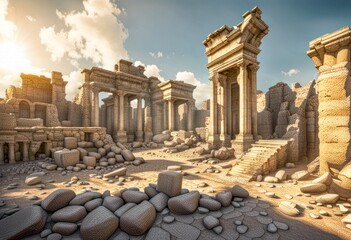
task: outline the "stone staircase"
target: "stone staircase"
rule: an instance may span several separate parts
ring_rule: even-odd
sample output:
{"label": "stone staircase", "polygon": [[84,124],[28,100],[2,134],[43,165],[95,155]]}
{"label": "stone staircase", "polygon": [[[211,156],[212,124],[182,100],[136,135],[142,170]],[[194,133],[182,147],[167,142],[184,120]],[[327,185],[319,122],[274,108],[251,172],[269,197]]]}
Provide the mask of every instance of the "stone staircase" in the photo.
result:
{"label": "stone staircase", "polygon": [[229,174],[234,177],[241,181],[250,181],[255,179],[257,175],[262,174],[266,174],[272,171],[275,171],[278,167],[282,167],[285,163],[287,156],[287,149],[289,142],[288,140],[278,139],[274,139],[272,140],[260,140],[253,144],[251,148],[243,155],[237,165],[233,166]]}

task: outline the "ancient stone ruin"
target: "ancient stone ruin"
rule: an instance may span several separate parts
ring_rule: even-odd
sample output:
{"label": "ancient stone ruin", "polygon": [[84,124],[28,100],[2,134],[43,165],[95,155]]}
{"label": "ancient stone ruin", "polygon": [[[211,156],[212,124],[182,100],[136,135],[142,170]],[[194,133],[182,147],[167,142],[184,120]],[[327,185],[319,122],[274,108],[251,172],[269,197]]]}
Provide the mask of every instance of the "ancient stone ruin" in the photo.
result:
{"label": "ancient stone ruin", "polygon": [[[312,79],[305,87],[296,82],[290,86],[280,81],[265,93],[257,89],[259,64],[257,60],[262,39],[269,31],[258,7],[243,14],[243,21],[234,27],[223,26],[212,33],[203,41],[208,62],[211,98],[202,103],[202,109],[196,109],[193,93],[195,86],[178,80],[161,81],[155,77],[145,77],[143,66],[134,66],[130,61],[120,60],[112,71],[96,67],[82,70],[82,83],[76,96],[72,101],[66,100],[66,83],[61,73],[52,71],[51,78],[21,73],[21,87],[9,86],[0,102],[0,176],[2,180],[0,194],[0,239],[95,239],[211,239],[335,239],[349,237],[351,226],[351,202],[350,103],[351,84],[350,69],[351,29],[346,27],[310,41],[308,53],[318,71],[318,79]],[[31,205],[22,203],[22,197],[35,202]],[[310,216],[299,220],[291,220],[297,216]],[[317,226],[333,226],[324,231]],[[343,231],[336,231],[341,223]],[[15,201],[28,207],[22,208]]]}

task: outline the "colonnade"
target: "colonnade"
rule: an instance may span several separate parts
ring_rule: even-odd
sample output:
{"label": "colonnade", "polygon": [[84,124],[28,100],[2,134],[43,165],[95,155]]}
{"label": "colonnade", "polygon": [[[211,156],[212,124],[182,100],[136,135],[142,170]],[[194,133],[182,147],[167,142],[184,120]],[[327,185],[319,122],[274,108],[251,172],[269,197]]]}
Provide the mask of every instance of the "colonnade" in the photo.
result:
{"label": "colonnade", "polygon": [[[4,164],[5,158],[5,150],[4,152],[5,144],[9,145],[8,146],[8,154],[7,158],[10,164],[15,163],[16,163],[15,152],[15,143],[13,142],[6,143],[2,142],[0,144],[0,164]],[[22,160],[25,161],[29,161],[29,142],[23,142],[22,144],[23,147],[21,152],[22,154]]]}

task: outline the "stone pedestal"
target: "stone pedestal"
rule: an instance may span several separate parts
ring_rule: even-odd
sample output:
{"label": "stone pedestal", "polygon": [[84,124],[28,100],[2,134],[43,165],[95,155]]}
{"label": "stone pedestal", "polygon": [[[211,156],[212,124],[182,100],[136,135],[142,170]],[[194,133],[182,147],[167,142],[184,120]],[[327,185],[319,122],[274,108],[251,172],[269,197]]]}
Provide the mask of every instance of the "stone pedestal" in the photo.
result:
{"label": "stone pedestal", "polygon": [[243,154],[243,153],[248,151],[251,147],[254,142],[255,142],[252,136],[247,136],[243,137],[242,135],[237,135],[235,140],[232,140],[231,142],[232,148],[236,149],[235,150],[235,154],[238,155]]}

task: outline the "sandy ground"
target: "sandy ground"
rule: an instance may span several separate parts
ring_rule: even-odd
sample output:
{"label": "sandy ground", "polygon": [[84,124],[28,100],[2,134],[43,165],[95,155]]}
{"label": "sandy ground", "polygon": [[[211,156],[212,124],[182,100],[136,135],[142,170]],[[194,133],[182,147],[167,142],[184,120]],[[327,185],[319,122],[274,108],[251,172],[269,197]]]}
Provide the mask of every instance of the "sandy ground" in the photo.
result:
{"label": "sandy ground", "polygon": [[[164,153],[159,149],[153,150],[140,150],[134,152],[136,156],[141,156],[145,158],[146,163],[139,166],[127,166],[127,173],[126,180],[121,186],[117,185],[117,181],[112,183],[93,177],[89,177],[89,174],[98,174],[102,175],[103,171],[91,170],[85,170],[78,172],[74,172],[63,176],[57,171],[53,171],[43,177],[46,187],[41,190],[31,186],[27,186],[24,182],[26,174],[6,174],[0,180],[0,198],[4,200],[6,204],[3,208],[17,205],[21,207],[30,205],[36,201],[29,198],[34,195],[42,199],[55,190],[59,188],[65,188],[63,184],[71,179],[71,177],[76,176],[82,181],[88,181],[90,185],[80,185],[74,184],[69,187],[77,193],[81,192],[84,188],[92,188],[100,192],[107,190],[114,191],[130,187],[138,187],[141,191],[150,183],[156,183],[157,179],[158,173],[166,170],[168,166],[176,165],[181,166],[184,173],[183,187],[192,190],[196,189],[202,193],[213,195],[218,192],[228,189],[234,185],[239,184],[249,190],[251,196],[257,197],[261,200],[270,203],[271,207],[269,211],[274,218],[286,223],[290,226],[290,230],[286,232],[288,234],[279,239],[351,239],[351,230],[346,228],[340,220],[344,217],[334,215],[333,212],[339,209],[334,204],[332,209],[325,206],[317,206],[308,202],[317,198],[313,195],[310,197],[294,195],[300,192],[299,187],[303,184],[311,181],[313,178],[305,181],[301,181],[296,185],[287,182],[274,184],[275,188],[270,188],[270,183],[261,182],[259,187],[256,182],[244,183],[236,181],[235,177],[226,175],[228,170],[222,169],[220,173],[207,173],[205,170],[214,165],[207,163],[189,161],[189,159],[195,157],[190,149],[184,152],[171,154]],[[298,217],[289,217],[279,212],[278,206],[281,201],[290,201],[294,202],[301,206],[309,205],[313,206],[314,210],[304,209],[301,208],[302,214]],[[325,210],[331,215],[327,216],[323,216],[319,219],[312,219],[309,215],[310,212],[319,213],[320,210]],[[10,190],[3,189],[11,183],[18,183],[19,185],[16,189]],[[262,190],[274,192],[277,196],[276,198],[270,198],[265,195]],[[299,164],[295,169],[286,169],[288,173],[303,169],[305,164]],[[16,166],[12,165],[4,165],[0,167],[4,172]],[[220,161],[220,163],[233,163],[237,160]],[[289,200],[284,197],[289,194],[294,198]],[[206,183],[207,187],[198,187],[202,183]],[[52,183],[45,183],[51,180],[55,181]]]}

